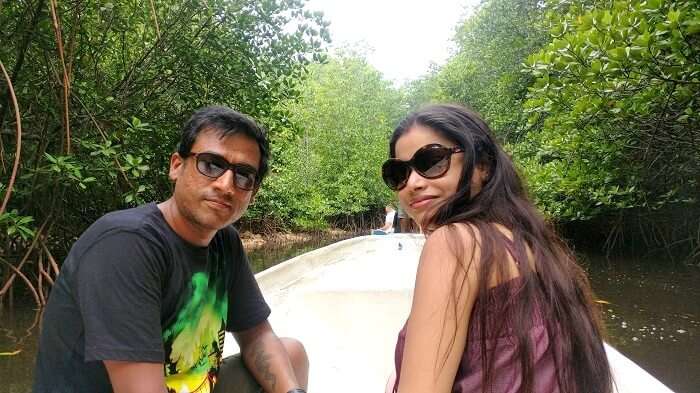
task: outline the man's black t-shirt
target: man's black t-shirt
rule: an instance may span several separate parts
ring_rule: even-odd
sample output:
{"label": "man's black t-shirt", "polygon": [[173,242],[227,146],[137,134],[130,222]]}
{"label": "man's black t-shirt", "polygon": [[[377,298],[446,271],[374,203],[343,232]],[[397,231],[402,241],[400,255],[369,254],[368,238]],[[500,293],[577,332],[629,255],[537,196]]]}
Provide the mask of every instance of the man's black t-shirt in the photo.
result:
{"label": "man's black t-shirt", "polygon": [[170,228],[156,204],[148,204],[137,208],[110,213],[95,222],[74,244],[53,287],[44,315],[35,373],[34,392],[111,392],[112,388],[102,360],[164,363],[167,389],[172,392],[209,392],[213,387],[223,351],[224,331],[242,331],[265,321],[270,312],[251,271],[240,240],[234,228],[230,227],[218,231],[208,247],[193,246],[182,239]]}

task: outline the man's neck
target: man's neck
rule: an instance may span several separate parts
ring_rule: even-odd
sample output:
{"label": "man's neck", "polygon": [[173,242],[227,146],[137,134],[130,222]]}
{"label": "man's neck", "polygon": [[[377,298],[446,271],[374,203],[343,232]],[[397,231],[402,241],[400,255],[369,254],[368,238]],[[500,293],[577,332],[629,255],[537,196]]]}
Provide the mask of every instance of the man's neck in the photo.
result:
{"label": "man's neck", "polygon": [[208,230],[200,227],[195,223],[185,217],[180,211],[173,197],[157,205],[171,229],[186,241],[196,246],[207,247],[217,231]]}

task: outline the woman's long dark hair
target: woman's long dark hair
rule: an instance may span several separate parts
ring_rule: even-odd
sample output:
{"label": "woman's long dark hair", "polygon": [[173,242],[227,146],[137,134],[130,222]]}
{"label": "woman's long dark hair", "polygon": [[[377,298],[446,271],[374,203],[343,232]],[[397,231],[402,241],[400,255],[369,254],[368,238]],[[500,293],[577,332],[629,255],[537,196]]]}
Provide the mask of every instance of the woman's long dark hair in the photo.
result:
{"label": "woman's long dark hair", "polygon": [[[484,334],[499,336],[507,329],[517,340],[517,356],[522,372],[522,384],[520,392],[531,393],[534,389],[533,344],[528,336],[534,313],[539,311],[547,328],[552,352],[555,361],[560,392],[607,393],[612,391],[612,377],[602,340],[603,329],[598,308],[594,303],[588,279],[569,249],[528,199],[525,188],[510,158],[494,139],[488,126],[479,116],[463,107],[452,105],[432,105],[412,113],[398,125],[390,140],[390,157],[396,157],[395,147],[397,140],[415,125],[427,126],[465,149],[462,173],[457,192],[420,224],[427,234],[443,225],[454,229],[454,224],[467,222],[469,228],[477,228],[480,238],[479,289],[477,301],[472,312],[479,316],[476,328]],[[489,279],[495,274],[499,282],[505,281],[508,264],[506,239],[493,224],[500,224],[512,232],[513,249],[520,255],[527,255],[528,248],[534,261],[534,270],[528,262],[518,264],[522,284],[517,293],[517,301],[507,301],[500,305],[487,295]],[[486,340],[481,340],[481,363],[483,367],[483,388],[492,392],[494,353],[486,347]],[[471,199],[470,180],[477,166],[486,172],[483,188]],[[495,324],[486,317],[495,309],[502,315],[506,315],[502,323]],[[455,279],[453,289],[461,288],[466,284]],[[468,269],[472,261],[462,261],[464,270]],[[452,231],[455,242],[459,241],[458,231]]]}

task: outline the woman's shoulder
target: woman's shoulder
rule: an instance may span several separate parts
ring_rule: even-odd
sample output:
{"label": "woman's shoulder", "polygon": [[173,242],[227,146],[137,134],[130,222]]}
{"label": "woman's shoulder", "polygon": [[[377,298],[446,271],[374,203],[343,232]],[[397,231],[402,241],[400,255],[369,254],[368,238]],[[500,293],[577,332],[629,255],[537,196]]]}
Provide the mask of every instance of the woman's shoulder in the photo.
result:
{"label": "woman's shoulder", "polygon": [[444,225],[434,230],[427,236],[423,250],[422,259],[434,259],[442,261],[451,260],[456,262],[467,260],[472,261],[478,258],[480,254],[481,232],[479,226],[471,223],[451,223],[453,224]]}
{"label": "woman's shoulder", "polygon": [[427,238],[426,242],[431,241],[434,243],[443,243],[453,239],[468,244],[475,243],[480,244],[482,237],[482,233],[487,232],[492,235],[497,235],[509,240],[513,240],[513,231],[501,223],[483,223],[479,224],[468,222],[458,222],[441,226],[430,233]]}
{"label": "woman's shoulder", "polygon": [[[506,257],[508,253],[508,244],[513,241],[513,232],[503,225],[494,223],[467,223],[460,222],[441,226],[430,233],[427,237],[423,251],[424,257],[435,256],[442,260],[451,259],[457,261],[472,263],[476,262],[475,266],[479,266],[483,247],[503,247]],[[483,244],[487,239],[491,239],[491,243]],[[527,249],[528,255],[532,254]]]}
{"label": "woman's shoulder", "polygon": [[441,226],[433,231],[427,236],[425,246],[440,247],[450,246],[450,248],[465,246],[479,245],[481,238],[481,231],[480,227],[472,223],[453,223]]}

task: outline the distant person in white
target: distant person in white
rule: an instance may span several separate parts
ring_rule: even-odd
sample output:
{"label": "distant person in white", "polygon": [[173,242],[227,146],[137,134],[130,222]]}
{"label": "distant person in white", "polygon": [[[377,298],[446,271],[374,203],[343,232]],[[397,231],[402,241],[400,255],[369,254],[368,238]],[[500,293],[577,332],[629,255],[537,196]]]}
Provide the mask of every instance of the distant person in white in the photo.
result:
{"label": "distant person in white", "polygon": [[393,224],[396,212],[390,204],[385,207],[386,216],[384,225],[380,228],[373,230],[371,234],[386,234],[394,232]]}

